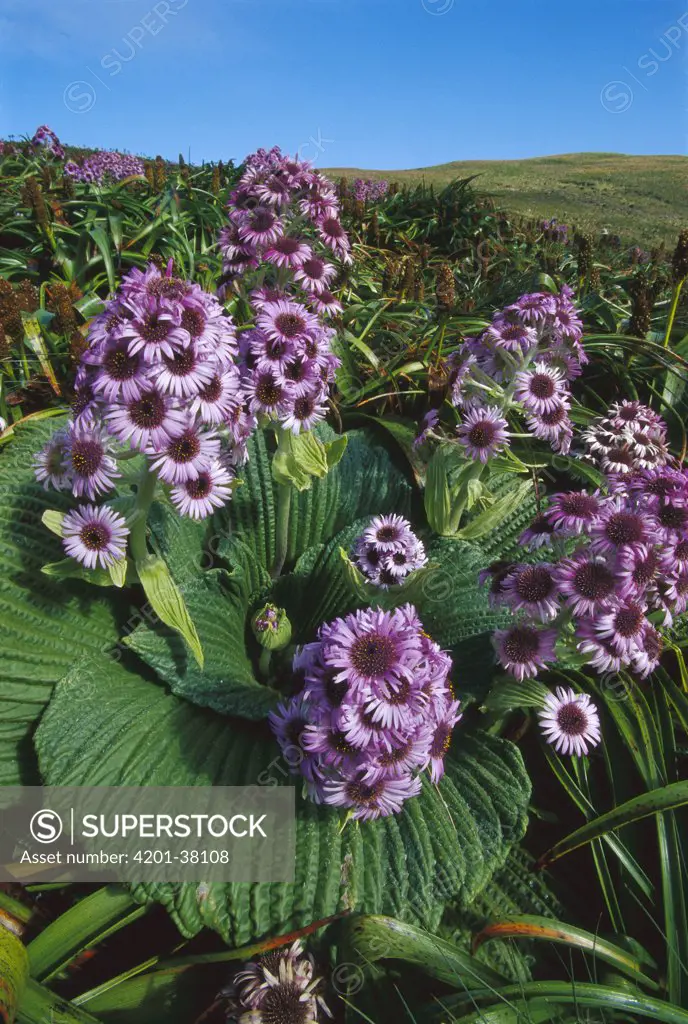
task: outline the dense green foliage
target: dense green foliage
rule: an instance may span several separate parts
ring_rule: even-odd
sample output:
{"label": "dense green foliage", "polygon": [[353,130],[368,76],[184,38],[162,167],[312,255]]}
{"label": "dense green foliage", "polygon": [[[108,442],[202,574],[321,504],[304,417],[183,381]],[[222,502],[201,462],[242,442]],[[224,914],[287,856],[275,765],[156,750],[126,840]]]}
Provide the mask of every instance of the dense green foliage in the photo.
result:
{"label": "dense green foliage", "polygon": [[[352,201],[345,184],[339,185],[355,259],[338,285],[337,352],[342,361],[327,420],[315,436],[337,451],[328,470],[293,492],[285,521],[271,430],[256,431],[231,503],[202,524],[179,518],[166,498],[155,502],[148,521],[148,543],[168,568],[199,637],[202,667],[177,631],[142,613],[145,598],[134,574],[116,588],[95,572],[66,573],[59,538],[42,524],[43,513],[67,510],[69,501],[35,483],[32,455],[63,422],[89,321],[129,267],[173,260],[176,272],[214,291],[222,266],[216,243],[235,169],[151,164],[145,178],[97,186],[64,181],[59,164],[29,151],[0,155],[0,415],[9,425],[0,435],[0,785],[292,785],[266,718],[295,689],[288,655],[278,651],[266,661],[249,624],[267,602],[287,611],[296,644],[312,642],[320,624],[370,604],[388,608],[412,600],[428,633],[453,659],[452,685],[464,711],[438,786],[428,780],[400,814],[360,824],[306,798],[297,779],[297,858],[295,884],[140,885],[99,890],[0,891],[0,912],[27,941],[31,979],[20,996],[17,1020],[131,1024],[226,1019],[215,999],[238,965],[301,929],[328,978],[327,1001],[341,1021],[688,1021],[688,917],[685,882],[687,708],[686,628],[678,621],[660,667],[644,682],[625,672],[599,678],[576,664],[557,664],[543,679],[590,692],[602,715],[604,743],[591,758],[564,759],[542,742],[534,727],[538,692],[505,676],[496,664],[489,635],[509,617],[491,606],[477,575],[492,562],[513,557],[545,491],[599,486],[596,468],[520,435],[474,487],[466,457],[447,451],[431,464],[414,441],[422,414],[441,407],[448,386],[448,356],[524,291],[573,285],[584,318],[589,364],[576,384],[572,420],[582,427],[619,397],[640,397],[667,420],[673,457],[686,455],[688,309],[669,253],[631,251],[617,239],[570,232],[571,242],[553,241],[536,222],[513,219],[463,181],[393,191],[373,206]],[[407,516],[425,542],[429,564],[403,585],[382,595],[365,586],[345,555],[372,515],[391,512]],[[116,488],[123,509],[137,500],[137,466],[133,459]],[[668,237],[634,217],[638,241]],[[225,304],[240,326],[247,311],[233,295]],[[280,536],[287,541],[284,567],[273,573]]]}

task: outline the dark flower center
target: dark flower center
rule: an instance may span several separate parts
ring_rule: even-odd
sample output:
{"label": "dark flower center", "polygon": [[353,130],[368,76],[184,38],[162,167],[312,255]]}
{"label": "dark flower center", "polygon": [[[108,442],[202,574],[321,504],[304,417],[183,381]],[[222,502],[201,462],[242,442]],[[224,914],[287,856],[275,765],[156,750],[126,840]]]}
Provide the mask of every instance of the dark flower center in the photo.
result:
{"label": "dark flower center", "polygon": [[297,359],[290,363],[285,367],[284,374],[288,379],[297,383],[305,379],[307,367],[303,360]]}
{"label": "dark flower center", "polygon": [[178,278],[170,278],[164,277],[150,282],[147,289],[150,294],[158,296],[165,296],[173,298],[181,298],[188,293],[189,289],[187,283]]}
{"label": "dark flower center", "polygon": [[104,451],[102,445],[98,442],[94,440],[78,440],[72,443],[71,452],[71,461],[74,468],[78,475],[83,476],[93,476],[102,465]]}
{"label": "dark flower center", "polygon": [[396,645],[392,638],[384,634],[371,633],[358,638],[354,642],[351,649],[351,662],[356,671],[361,675],[368,677],[376,677],[383,676],[395,663],[397,654]]}
{"label": "dark flower center", "polygon": [[90,385],[86,385],[82,388],[76,390],[74,402],[72,404],[72,409],[75,416],[80,415],[88,406],[93,399],[93,392]]}
{"label": "dark flower center", "polygon": [[198,310],[188,308],[183,311],[181,319],[181,326],[190,334],[192,338],[199,338],[203,332],[206,322],[204,315]]}
{"label": "dark flower center", "polygon": [[405,553],[400,551],[401,552],[395,552],[392,556],[392,561],[396,564],[394,565],[402,566],[406,565],[407,561],[407,557]]}
{"label": "dark flower center", "polygon": [[283,389],[275,380],[272,376],[264,376],[259,382],[256,388],[256,397],[260,403],[266,407],[272,407],[278,404],[283,395]]}
{"label": "dark flower center", "polygon": [[668,504],[659,509],[658,517],[660,524],[665,527],[672,529],[680,529],[684,528],[688,519],[688,514],[685,508]]}
{"label": "dark flower center", "polygon": [[662,637],[658,631],[651,627],[645,631],[642,643],[643,649],[650,659],[654,661],[659,659],[662,653],[663,647]]}
{"label": "dark flower center", "polygon": [[624,447],[612,447],[607,453],[607,460],[612,463],[628,467],[632,467],[634,463],[634,457],[631,451]]}
{"label": "dark flower center", "polygon": [[383,542],[392,542],[397,540],[400,536],[400,532],[397,526],[389,524],[379,528],[376,534],[378,541]]}
{"label": "dark flower center", "polygon": [[383,699],[385,703],[392,706],[399,706],[405,704],[408,700],[411,689],[410,683],[406,680],[402,680],[395,689],[391,687]]}
{"label": "dark flower center", "polygon": [[524,330],[522,326],[518,324],[512,324],[501,329],[501,337],[507,340],[521,340],[524,336]]}
{"label": "dark flower center", "polygon": [[666,497],[676,489],[676,485],[674,481],[665,477],[659,477],[646,484],[646,489],[647,493],[662,497]]}
{"label": "dark flower center", "polygon": [[110,539],[110,532],[104,524],[100,523],[92,523],[85,526],[80,532],[80,538],[85,547],[93,551],[101,550],[107,547]]}
{"label": "dark flower center", "polygon": [[529,384],[530,393],[535,397],[539,399],[546,399],[552,397],[555,393],[556,388],[554,380],[548,374],[542,373],[534,373],[531,378]]}
{"label": "dark flower center", "polygon": [[346,791],[351,801],[359,805],[368,806],[375,805],[377,798],[383,790],[383,782],[379,782],[369,785],[359,781],[350,781],[346,787]]}
{"label": "dark flower center", "polygon": [[180,377],[185,377],[193,370],[197,362],[195,354],[191,348],[187,348],[176,352],[172,357],[167,356],[163,354],[162,358],[165,365],[173,376]]}
{"label": "dark flower center", "polygon": [[319,280],[323,275],[325,267],[325,262],[317,258],[310,258],[303,263],[302,269],[307,277],[315,281]]}
{"label": "dark flower center", "polygon": [[519,597],[530,603],[536,603],[545,599],[551,594],[554,588],[554,582],[550,571],[546,568],[535,566],[529,566],[521,571],[516,580],[516,591]]}
{"label": "dark flower center", "polygon": [[400,746],[379,756],[379,764],[384,767],[388,767],[393,766],[403,761],[411,750],[411,742],[409,741]]}
{"label": "dark flower center", "polygon": [[656,574],[659,562],[658,555],[652,550],[646,559],[638,563],[635,567],[632,573],[633,582],[641,586],[647,586],[654,578]]}
{"label": "dark flower center", "polygon": [[259,1018],[263,1024],[305,1024],[312,1016],[309,1000],[301,1001],[302,988],[294,981],[284,981],[280,980],[278,985],[270,987],[262,997],[260,1003]]}
{"label": "dark flower center", "polygon": [[296,238],[289,236],[282,236],[276,240],[273,247],[278,252],[285,255],[292,255],[299,251],[301,243]]}
{"label": "dark flower center", "polygon": [[349,741],[344,733],[338,730],[333,730],[329,733],[328,740],[329,744],[332,750],[344,755],[350,755],[355,753],[355,749]]}
{"label": "dark flower center", "polygon": [[51,448],[47,454],[46,464],[46,468],[50,474],[57,475],[61,475],[64,471],[63,463],[64,455],[64,449],[62,445],[58,444]]}
{"label": "dark flower center", "polygon": [[279,313],[274,322],[277,329],[285,338],[295,338],[302,334],[306,326],[304,319],[297,314],[291,312],[287,313]]}
{"label": "dark flower center", "polygon": [[430,748],[430,756],[433,758],[440,758],[445,756],[449,749],[451,742],[452,729],[446,723],[442,723],[437,728],[434,733],[432,742]]}
{"label": "dark flower center", "polygon": [[581,596],[589,600],[598,601],[605,599],[613,592],[615,585],[615,579],[613,574],[604,564],[589,561],[583,563],[576,568],[573,579],[576,592]]}
{"label": "dark flower center", "polygon": [[611,515],[605,526],[605,536],[616,546],[620,546],[640,542],[644,536],[644,530],[643,523],[639,516],[632,513],[622,512],[617,512]]}
{"label": "dark flower center", "polygon": [[302,421],[308,418],[314,410],[314,403],[313,399],[307,396],[302,396],[304,397],[297,398],[294,403],[294,417],[298,420]]}
{"label": "dark flower center", "polygon": [[322,226],[323,231],[327,236],[338,239],[343,237],[345,233],[339,221],[334,218],[328,218],[323,221]]}
{"label": "dark flower center", "polygon": [[566,420],[567,416],[566,408],[562,405],[558,405],[553,410],[549,410],[539,415],[539,417],[543,425],[553,427],[558,426]]}
{"label": "dark flower center", "polygon": [[285,735],[290,744],[296,746],[301,746],[301,739],[308,723],[306,719],[302,717],[298,717],[290,720],[285,729]]}
{"label": "dark flower center", "polygon": [[561,510],[565,515],[583,519],[587,519],[595,515],[598,509],[598,502],[594,497],[587,495],[578,493],[566,494],[560,501],[559,506]]}
{"label": "dark flower center", "polygon": [[538,514],[534,520],[530,528],[531,533],[535,535],[551,535],[555,529],[547,517],[543,514]]}
{"label": "dark flower center", "polygon": [[641,630],[644,623],[644,615],[642,610],[639,605],[633,604],[629,604],[617,612],[615,618],[615,624],[616,632],[621,636],[626,639],[636,636]]}
{"label": "dark flower center", "polygon": [[540,646],[539,636],[534,628],[524,626],[513,628],[506,637],[504,643],[504,651],[509,661],[519,664],[528,663],[538,654]]}
{"label": "dark flower center", "polygon": [[137,355],[133,356],[129,355],[125,346],[119,346],[106,354],[103,365],[105,370],[110,378],[116,381],[122,381],[132,379],[137,373],[139,366],[139,359]]}
{"label": "dark flower center", "polygon": [[210,494],[212,487],[212,482],[209,474],[205,473],[200,473],[198,479],[187,481],[185,487],[188,495],[193,499],[199,500],[205,498]]}
{"label": "dark flower center", "polygon": [[221,378],[216,374],[206,385],[202,387],[199,393],[201,398],[205,401],[211,403],[217,402],[220,398],[222,394],[222,383]]}
{"label": "dark flower center", "polygon": [[251,215],[251,226],[256,233],[264,233],[269,231],[273,226],[275,222],[275,218],[270,211],[263,209],[258,209]]}
{"label": "dark flower center", "polygon": [[324,689],[327,701],[333,709],[340,707],[348,690],[348,683],[344,680],[337,680],[333,673],[328,673],[324,683]]}
{"label": "dark flower center", "polygon": [[144,322],[140,329],[140,333],[146,342],[158,343],[164,341],[168,336],[171,326],[170,321],[159,319],[154,313],[145,318]]}
{"label": "dark flower center", "polygon": [[683,561],[688,559],[688,540],[682,540],[675,546],[675,555],[677,559]]}
{"label": "dark flower center", "polygon": [[199,453],[201,449],[201,443],[197,434],[192,431],[187,431],[169,443],[167,453],[172,460],[176,463],[186,463],[192,461]]}
{"label": "dark flower center", "polygon": [[138,428],[151,429],[159,426],[163,423],[165,415],[165,403],[163,397],[155,392],[148,392],[129,405],[128,409],[131,420]]}
{"label": "dark flower center", "polygon": [[562,732],[568,736],[579,736],[584,734],[588,726],[588,717],[583,709],[576,702],[571,702],[561,707],[557,713],[557,723]]}
{"label": "dark flower center", "polygon": [[488,420],[483,420],[473,425],[469,430],[467,434],[467,438],[471,445],[477,449],[481,449],[488,448],[493,442],[497,433],[497,428],[495,424]]}

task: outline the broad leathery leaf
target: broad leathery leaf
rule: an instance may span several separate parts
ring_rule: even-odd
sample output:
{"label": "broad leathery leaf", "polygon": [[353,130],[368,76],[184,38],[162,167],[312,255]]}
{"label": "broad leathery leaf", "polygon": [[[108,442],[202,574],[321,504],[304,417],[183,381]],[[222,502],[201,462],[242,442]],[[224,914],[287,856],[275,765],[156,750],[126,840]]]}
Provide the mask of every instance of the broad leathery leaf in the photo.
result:
{"label": "broad leathery leaf", "polygon": [[[306,551],[330,540],[341,530],[361,517],[396,512],[402,515],[409,515],[412,488],[408,478],[371,431],[356,430],[347,432],[347,444],[340,461],[321,479],[314,479],[308,490],[292,494],[289,522],[287,566],[294,565]],[[271,568],[275,560],[276,488],[271,469],[272,460],[268,448],[269,435],[259,430],[248,441],[249,461],[240,469],[243,484],[237,488],[229,505],[215,514],[211,527],[219,540],[214,549],[223,557],[230,537],[238,537],[251,549],[262,566]],[[315,435],[327,446],[333,444],[331,451],[336,453],[339,436],[327,425],[318,425]]]}
{"label": "broad leathery leaf", "polygon": [[442,536],[455,534],[460,518],[454,517],[452,498],[449,486],[449,467],[442,448],[438,448],[434,453],[427,467],[424,500],[426,516],[432,530]]}
{"label": "broad leathery leaf", "polygon": [[193,705],[109,659],[94,669],[88,681],[75,672],[60,683],[35,737],[42,770],[48,785],[297,785],[297,852],[294,883],[244,885],[218,882],[208,886],[161,884],[135,886],[132,893],[139,901],[161,901],[187,937],[209,926],[233,946],[266,935],[281,934],[345,910],[387,914],[434,930],[449,899],[470,905],[525,831],[530,784],[518,749],[508,741],[463,729],[455,731],[443,781],[437,787],[424,777],[421,795],[408,801],[401,814],[368,823],[350,821],[342,828],[342,816],[336,809],[314,804],[302,795],[301,779],[293,779],[266,722],[249,724]]}
{"label": "broad leathery leaf", "polygon": [[327,475],[328,471],[340,461],[346,448],[347,440],[345,435],[325,444],[311,431],[296,435],[288,431],[280,431],[278,448],[273,459],[273,476],[278,484],[292,484],[299,491],[310,489],[312,478],[321,479]]}
{"label": "broad leathery leaf", "polygon": [[[199,634],[205,657],[202,671],[189,654],[178,632],[142,622],[126,640],[127,644],[176,694],[202,707],[209,707],[219,712],[253,720],[264,718],[278,703],[279,693],[257,681],[247,645],[248,624],[258,586],[266,582],[265,577],[258,574],[250,553],[244,555],[244,565],[240,563],[242,549],[237,542],[232,560],[235,567],[231,576],[221,570],[208,571],[184,587],[184,598]],[[257,660],[258,648],[251,635],[250,640]]]}
{"label": "broad leathery leaf", "polygon": [[524,482],[510,493],[505,495],[483,512],[478,515],[455,535],[458,539],[467,540],[478,540],[498,528],[522,503],[528,494],[532,492],[532,482],[529,480]]}
{"label": "broad leathery leaf", "polygon": [[131,563],[129,563],[126,556],[121,559],[113,563],[109,567],[109,575],[114,586],[121,589],[125,584]]}
{"label": "broad leathery leaf", "polygon": [[59,528],[63,515],[73,507],[73,498],[64,492],[47,491],[34,478],[32,459],[48,440],[54,430],[64,428],[65,416],[33,420],[16,424],[13,438],[3,449],[0,459],[0,620],[2,624],[2,657],[0,661],[0,786],[37,784],[39,779],[30,736],[51,694],[53,685],[79,663],[101,662],[103,653],[116,645],[121,626],[131,609],[116,591],[92,588],[77,580],[55,580],[41,573],[41,567],[64,556],[60,540],[41,522],[44,516]]}
{"label": "broad leathery leaf", "polygon": [[49,509],[42,513],[41,522],[53,533],[62,539],[62,525],[65,517],[65,513],[50,509]]}
{"label": "broad leathery leaf", "polygon": [[174,581],[164,560],[155,554],[136,561],[136,570],[146,596],[155,612],[163,623],[178,631],[189,646],[200,667],[203,668],[204,656],[196,628],[190,616],[182,595]]}
{"label": "broad leathery leaf", "polygon": [[69,579],[77,579],[101,587],[113,587],[113,580],[108,571],[100,568],[88,569],[72,558],[68,557],[57,562],[48,563],[41,568],[42,573],[58,580]]}

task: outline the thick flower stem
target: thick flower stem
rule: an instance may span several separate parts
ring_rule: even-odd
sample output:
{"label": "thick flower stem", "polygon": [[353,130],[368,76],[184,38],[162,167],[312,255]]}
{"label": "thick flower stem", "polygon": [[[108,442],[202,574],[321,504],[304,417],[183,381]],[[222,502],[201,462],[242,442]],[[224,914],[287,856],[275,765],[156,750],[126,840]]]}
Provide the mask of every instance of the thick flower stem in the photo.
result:
{"label": "thick flower stem", "polygon": [[148,514],[153,501],[158,480],[157,474],[147,468],[141,475],[138,488],[136,505],[131,525],[130,540],[131,553],[135,563],[144,560],[148,554],[146,538]]}
{"label": "thick flower stem", "polygon": [[259,660],[258,671],[261,679],[266,680],[269,678],[269,671],[272,654],[272,650],[265,648],[261,652]]}
{"label": "thick flower stem", "polygon": [[666,330],[663,344],[665,348],[669,348],[670,339],[682,289],[685,283],[686,277],[676,283],[672,303],[667,322]]}
{"label": "thick flower stem", "polygon": [[273,578],[277,578],[282,572],[287,557],[289,534],[289,524],[292,494],[292,486],[287,484],[279,484],[277,491],[277,507],[276,540],[275,560],[271,574]]}

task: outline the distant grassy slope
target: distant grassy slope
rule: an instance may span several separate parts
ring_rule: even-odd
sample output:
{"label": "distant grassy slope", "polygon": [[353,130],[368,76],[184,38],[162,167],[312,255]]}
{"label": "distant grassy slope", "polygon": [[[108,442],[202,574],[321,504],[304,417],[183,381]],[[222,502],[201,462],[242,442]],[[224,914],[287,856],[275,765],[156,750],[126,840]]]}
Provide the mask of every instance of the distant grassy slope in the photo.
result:
{"label": "distant grassy slope", "polygon": [[521,160],[501,161],[462,161],[404,171],[369,171],[352,168],[326,169],[328,176],[381,178],[408,183],[425,182],[440,187],[453,179],[477,175],[476,188],[493,196],[497,205],[511,212],[538,217],[552,217],[580,227],[598,230],[604,227],[640,244],[664,240],[671,244],[681,228],[688,226],[688,156],[636,156],[608,153],[581,153]]}

